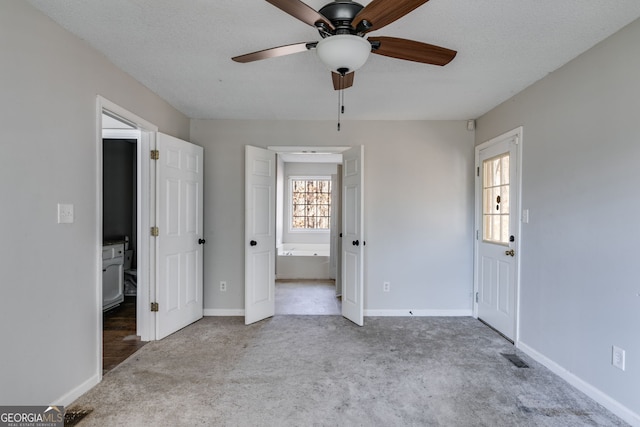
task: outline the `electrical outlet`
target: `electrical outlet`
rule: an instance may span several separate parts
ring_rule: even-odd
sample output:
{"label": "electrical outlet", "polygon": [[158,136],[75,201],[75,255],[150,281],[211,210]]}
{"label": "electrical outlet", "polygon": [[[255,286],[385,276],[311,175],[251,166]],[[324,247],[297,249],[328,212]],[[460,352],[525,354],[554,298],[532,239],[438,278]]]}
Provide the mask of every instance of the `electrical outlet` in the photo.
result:
{"label": "electrical outlet", "polygon": [[221,281],[220,284],[220,291],[225,292],[227,291],[227,282],[225,281]]}
{"label": "electrical outlet", "polygon": [[383,291],[386,292],[390,292],[390,282],[383,282]]}
{"label": "electrical outlet", "polygon": [[625,350],[618,347],[614,345],[612,348],[612,365],[617,368],[621,369],[623,372],[625,369]]}

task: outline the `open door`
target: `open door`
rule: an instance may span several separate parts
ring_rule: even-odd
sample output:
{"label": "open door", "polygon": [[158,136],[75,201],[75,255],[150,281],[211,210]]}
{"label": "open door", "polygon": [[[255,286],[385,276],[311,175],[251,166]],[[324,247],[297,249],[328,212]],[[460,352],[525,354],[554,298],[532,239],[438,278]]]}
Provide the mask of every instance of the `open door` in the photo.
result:
{"label": "open door", "polygon": [[342,297],[342,292],[341,262],[342,260],[342,241],[341,237],[342,223],[342,209],[339,208],[341,199],[342,168],[341,165],[337,165],[338,173],[331,176],[331,203],[330,234],[330,273],[335,282],[335,291],[336,297]]}
{"label": "open door", "polygon": [[203,148],[168,135],[157,133],[157,147],[159,155],[156,166],[157,182],[157,216],[158,234],[156,240],[158,257],[156,291],[157,312],[156,317],[156,339],[161,339],[201,318],[203,314],[203,202]]}
{"label": "open door", "polygon": [[363,294],[364,248],[365,244],[364,237],[363,204],[364,177],[363,170],[364,147],[360,146],[349,149],[343,153],[343,208],[342,225],[343,229],[342,248],[342,315],[359,326],[363,326]]}
{"label": "open door", "polygon": [[275,312],[275,257],[276,253],[275,228],[276,152],[251,146],[245,146],[245,324],[250,324],[272,316]]}

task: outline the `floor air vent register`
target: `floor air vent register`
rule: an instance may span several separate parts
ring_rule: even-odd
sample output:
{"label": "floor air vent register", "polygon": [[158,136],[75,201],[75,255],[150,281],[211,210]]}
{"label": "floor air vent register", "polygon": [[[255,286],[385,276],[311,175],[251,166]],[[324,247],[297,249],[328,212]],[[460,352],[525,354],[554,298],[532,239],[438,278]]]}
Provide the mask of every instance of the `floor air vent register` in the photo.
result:
{"label": "floor air vent register", "polygon": [[511,362],[514,365],[519,368],[529,368],[529,367],[520,357],[515,354],[503,353],[501,353],[501,355]]}
{"label": "floor air vent register", "polygon": [[71,426],[75,426],[83,419],[93,411],[93,409],[73,408],[75,409],[70,409],[65,412],[64,421],[64,427]]}

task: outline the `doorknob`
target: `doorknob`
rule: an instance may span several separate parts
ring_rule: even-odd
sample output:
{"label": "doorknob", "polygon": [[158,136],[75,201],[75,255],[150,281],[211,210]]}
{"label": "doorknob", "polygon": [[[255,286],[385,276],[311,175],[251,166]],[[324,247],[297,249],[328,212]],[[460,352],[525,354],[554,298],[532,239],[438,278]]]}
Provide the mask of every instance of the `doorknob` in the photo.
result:
{"label": "doorknob", "polygon": [[352,241],[352,245],[355,246],[359,246],[359,240],[354,240],[356,241]]}
{"label": "doorknob", "polygon": [[206,240],[204,239],[198,239],[198,244],[202,244],[201,245],[206,243]]}
{"label": "doorknob", "polygon": [[505,255],[507,255],[513,257],[515,256],[515,252],[514,249],[510,249],[510,250],[505,251]]}
{"label": "doorknob", "polygon": [[254,240],[251,240],[250,242],[250,246],[256,246],[257,244],[258,243]]}

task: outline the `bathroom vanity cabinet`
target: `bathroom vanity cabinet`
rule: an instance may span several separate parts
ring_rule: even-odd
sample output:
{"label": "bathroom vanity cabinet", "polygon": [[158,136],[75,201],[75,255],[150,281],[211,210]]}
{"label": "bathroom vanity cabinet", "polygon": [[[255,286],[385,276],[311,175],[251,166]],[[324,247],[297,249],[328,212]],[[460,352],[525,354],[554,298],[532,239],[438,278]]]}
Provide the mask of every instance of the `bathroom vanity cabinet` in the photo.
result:
{"label": "bathroom vanity cabinet", "polygon": [[103,272],[103,310],[107,310],[118,305],[124,301],[124,264],[125,246],[124,242],[112,242],[103,244],[102,254]]}

